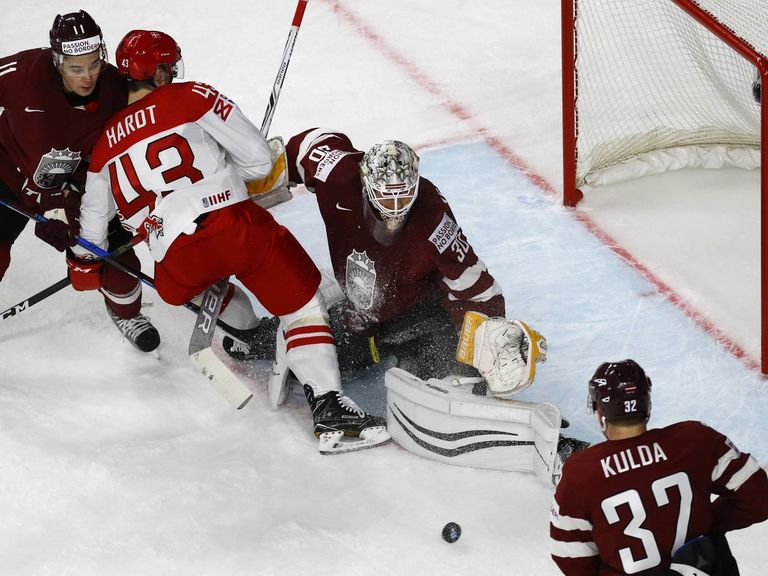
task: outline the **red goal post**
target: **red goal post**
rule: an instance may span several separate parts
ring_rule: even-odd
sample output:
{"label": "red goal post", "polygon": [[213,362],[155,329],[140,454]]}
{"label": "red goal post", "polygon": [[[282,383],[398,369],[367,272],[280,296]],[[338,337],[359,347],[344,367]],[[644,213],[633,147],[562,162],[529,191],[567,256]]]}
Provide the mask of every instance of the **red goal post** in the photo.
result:
{"label": "red goal post", "polygon": [[746,168],[761,167],[761,371],[768,375],[768,146],[761,145],[768,135],[768,108],[758,103],[754,88],[758,79],[761,87],[768,86],[768,0],[562,0],[562,34],[564,205],[575,206],[590,187],[677,168],[735,166]]}

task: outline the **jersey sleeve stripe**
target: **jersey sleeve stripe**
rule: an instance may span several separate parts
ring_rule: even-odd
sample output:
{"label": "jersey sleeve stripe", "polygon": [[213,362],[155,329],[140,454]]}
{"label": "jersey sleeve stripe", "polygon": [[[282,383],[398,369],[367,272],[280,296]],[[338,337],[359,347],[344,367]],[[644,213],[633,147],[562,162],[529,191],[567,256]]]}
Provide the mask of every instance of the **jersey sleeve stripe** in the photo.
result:
{"label": "jersey sleeve stripe", "polygon": [[[461,298],[461,300],[467,300],[473,302],[485,302],[498,295],[503,294],[500,285],[494,280],[493,284],[489,288],[483,292],[470,298]],[[449,292],[448,297],[449,300],[456,301],[460,299],[453,294]]]}
{"label": "jersey sleeve stripe", "polygon": [[561,530],[568,531],[572,531],[576,530],[583,531],[591,531],[593,526],[592,523],[587,520],[570,516],[555,514],[550,514],[550,521],[553,526]]}
{"label": "jersey sleeve stripe", "polygon": [[726,485],[727,489],[735,491],[739,489],[750,477],[762,469],[758,462],[750,456],[742,467],[736,472],[733,475]]}
{"label": "jersey sleeve stripe", "polygon": [[597,546],[593,541],[581,542],[565,542],[550,538],[550,550],[552,555],[562,558],[580,558],[598,556],[598,551]]}
{"label": "jersey sleeve stripe", "polygon": [[479,279],[483,272],[487,271],[487,268],[483,262],[478,259],[478,262],[472,266],[468,267],[455,281],[444,276],[443,281],[451,291],[459,292],[471,288]]}
{"label": "jersey sleeve stripe", "polygon": [[738,458],[740,454],[736,451],[731,449],[719,458],[717,463],[712,473],[712,481],[714,482],[718,480],[723,474],[732,460]]}

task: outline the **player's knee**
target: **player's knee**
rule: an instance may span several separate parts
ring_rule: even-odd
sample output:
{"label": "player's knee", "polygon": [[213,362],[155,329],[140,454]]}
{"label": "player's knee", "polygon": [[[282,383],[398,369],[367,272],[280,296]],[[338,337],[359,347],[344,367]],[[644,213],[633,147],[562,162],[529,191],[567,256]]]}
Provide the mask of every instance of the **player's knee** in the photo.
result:
{"label": "player's knee", "polygon": [[285,327],[299,326],[303,324],[318,324],[330,327],[330,322],[328,312],[322,294],[318,289],[310,299],[305,304],[295,311],[287,314],[280,315],[281,321]]}

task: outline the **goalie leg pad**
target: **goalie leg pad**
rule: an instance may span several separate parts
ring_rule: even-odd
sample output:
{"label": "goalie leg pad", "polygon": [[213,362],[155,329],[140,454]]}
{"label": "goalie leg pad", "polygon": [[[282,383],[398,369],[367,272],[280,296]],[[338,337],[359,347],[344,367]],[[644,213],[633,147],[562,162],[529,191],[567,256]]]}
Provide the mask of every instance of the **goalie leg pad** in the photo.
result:
{"label": "goalie leg pad", "polygon": [[399,368],[392,368],[384,375],[387,394],[387,429],[394,440],[405,449],[424,457],[456,465],[503,470],[533,472],[548,484],[553,482],[552,474],[557,462],[557,450],[561,420],[560,412],[554,405],[507,400],[472,394],[472,384],[455,385],[446,380],[431,379],[426,382]]}

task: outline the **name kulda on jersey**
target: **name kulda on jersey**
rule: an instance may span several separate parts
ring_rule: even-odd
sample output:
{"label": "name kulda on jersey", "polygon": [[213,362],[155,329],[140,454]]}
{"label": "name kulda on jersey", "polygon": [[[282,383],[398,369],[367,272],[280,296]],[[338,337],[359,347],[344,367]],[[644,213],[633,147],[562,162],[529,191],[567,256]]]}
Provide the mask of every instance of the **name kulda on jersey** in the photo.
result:
{"label": "name kulda on jersey", "polygon": [[653,446],[641,445],[623,450],[600,460],[603,473],[605,478],[656,463],[668,459],[660,445],[654,441]]}

